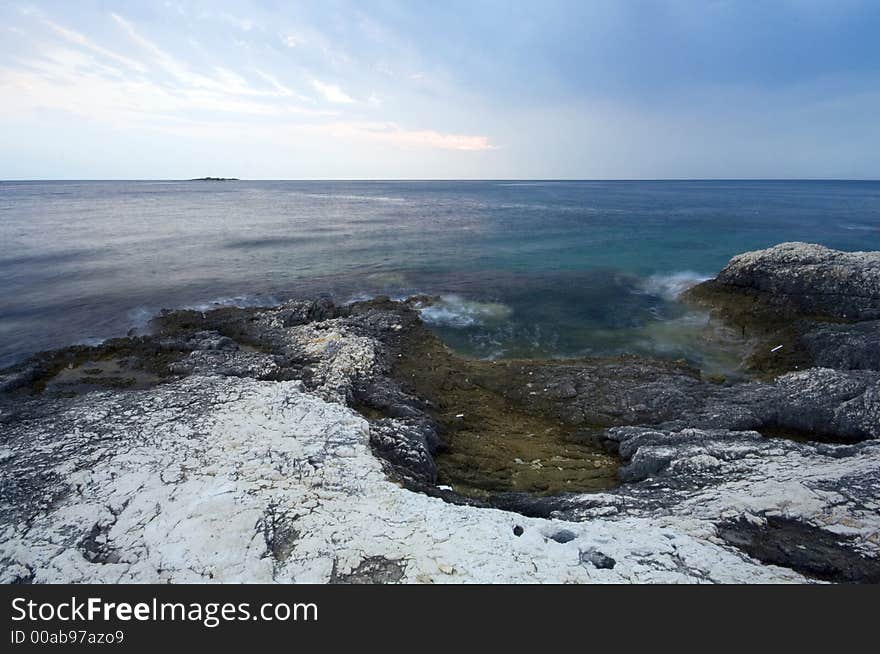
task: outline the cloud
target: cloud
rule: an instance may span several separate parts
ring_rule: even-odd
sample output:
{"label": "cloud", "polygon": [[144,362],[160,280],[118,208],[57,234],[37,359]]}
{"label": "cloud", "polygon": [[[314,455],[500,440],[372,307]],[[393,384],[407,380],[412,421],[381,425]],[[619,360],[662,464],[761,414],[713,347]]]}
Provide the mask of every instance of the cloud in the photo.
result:
{"label": "cloud", "polygon": [[289,48],[293,48],[297,47],[300,43],[300,38],[292,33],[283,33],[278,35],[284,45],[285,45]]}
{"label": "cloud", "polygon": [[339,104],[350,104],[356,102],[353,98],[343,91],[339,86],[332,84],[323,82],[319,80],[313,80],[312,84],[319,93],[329,102]]}
{"label": "cloud", "polygon": [[178,2],[172,2],[169,0],[164,1],[164,6],[168,9],[173,11],[182,16],[185,16],[187,12],[183,6]]}
{"label": "cloud", "polygon": [[220,20],[245,32],[251,32],[256,26],[256,22],[252,19],[239,17],[226,12],[219,12],[217,15]]}
{"label": "cloud", "polygon": [[172,121],[184,116],[231,114],[254,118],[284,120],[294,115],[332,118],[335,112],[299,106],[301,98],[271,75],[259,71],[255,74],[270,85],[255,87],[239,72],[217,66],[208,72],[194,72],[190,67],[138,33],[134,25],[123,17],[114,14],[113,19],[146,55],[143,62],[124,57],[95,43],[83,35],[58,24],[47,22],[52,34],[62,36],[63,40],[44,43],[35,40],[35,51],[40,53],[28,59],[18,58],[13,65],[0,63],[0,89],[9,99],[0,110],[5,115],[25,116],[47,109],[78,115],[90,121],[102,122],[117,127],[138,127],[147,123]]}
{"label": "cloud", "polygon": [[110,13],[113,19],[125,32],[132,42],[143,49],[151,55],[156,63],[168,73],[174,77],[181,81],[195,81],[196,78],[188,71],[184,65],[150,41],[139,34],[132,23],[115,13]]}
{"label": "cloud", "polygon": [[128,57],[119,54],[97,44],[87,37],[80,33],[44,18],[43,21],[47,26],[57,34],[66,40],[74,44],[89,50],[101,56],[139,72],[145,72],[146,68],[143,64]]}
{"label": "cloud", "polygon": [[[130,21],[114,13],[112,17],[123,29],[132,42],[149,54],[153,63],[173,78],[177,84],[185,90],[207,90],[218,94],[257,97],[291,97],[295,94],[272,78],[270,84],[274,87],[271,91],[252,87],[245,78],[238,74],[221,67],[215,67],[211,74],[195,72],[184,62],[173,56],[139,33]],[[258,74],[265,80],[270,81],[265,73]]]}
{"label": "cloud", "polygon": [[393,122],[335,122],[320,127],[337,136],[346,136],[383,142],[399,146],[464,151],[485,151],[498,149],[491,144],[487,136],[442,133],[434,130],[407,129]]}
{"label": "cloud", "polygon": [[281,96],[288,97],[292,97],[296,94],[291,89],[284,85],[276,78],[270,74],[258,69],[257,68],[254,72],[276,90]]}
{"label": "cloud", "polygon": [[218,65],[200,68],[174,55],[143,35],[129,19],[117,14],[110,15],[134,47],[126,55],[110,50],[85,35],[50,21],[44,21],[46,33],[32,39],[34,54],[0,61],[0,114],[5,122],[38,123],[53,114],[76,118],[82,124],[109,130],[147,131],[215,142],[246,138],[260,139],[260,143],[298,147],[306,137],[319,148],[322,144],[346,147],[355,142],[377,143],[404,149],[428,149],[477,152],[494,149],[487,136],[450,133],[429,129],[412,129],[394,122],[349,120],[343,111],[355,114],[370,105],[375,115],[383,103],[375,92],[361,104],[336,84],[312,78],[311,83],[321,99],[338,107],[317,109],[314,99],[301,95],[272,73],[261,68],[233,69]]}
{"label": "cloud", "polygon": [[410,129],[392,122],[375,122],[332,120],[325,122],[287,122],[274,124],[255,122],[242,129],[241,124],[225,121],[207,122],[182,118],[154,126],[166,132],[186,137],[197,136],[213,142],[245,140],[250,143],[261,142],[270,143],[273,147],[300,146],[306,137],[312,137],[312,142],[322,145],[368,142],[410,150],[426,149],[471,152],[498,150],[486,136],[443,133],[432,130]]}

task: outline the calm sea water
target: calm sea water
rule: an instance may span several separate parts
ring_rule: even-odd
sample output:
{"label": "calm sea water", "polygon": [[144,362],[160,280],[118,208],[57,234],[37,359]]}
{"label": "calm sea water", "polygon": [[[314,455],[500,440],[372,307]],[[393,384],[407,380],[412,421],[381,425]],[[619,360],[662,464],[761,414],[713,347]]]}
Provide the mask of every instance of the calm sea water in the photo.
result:
{"label": "calm sea water", "polygon": [[113,182],[0,182],[0,365],[9,365],[32,352],[124,334],[164,307],[270,304],[289,296],[327,293],[342,301],[373,295],[441,294],[443,300],[422,313],[447,342],[464,353],[484,357],[571,356],[635,352],[687,358],[712,368],[714,355],[696,344],[692,327],[705,318],[687,312],[675,300],[676,293],[693,281],[714,275],[733,254],[792,240],[815,242],[845,250],[880,249],[880,182]]}

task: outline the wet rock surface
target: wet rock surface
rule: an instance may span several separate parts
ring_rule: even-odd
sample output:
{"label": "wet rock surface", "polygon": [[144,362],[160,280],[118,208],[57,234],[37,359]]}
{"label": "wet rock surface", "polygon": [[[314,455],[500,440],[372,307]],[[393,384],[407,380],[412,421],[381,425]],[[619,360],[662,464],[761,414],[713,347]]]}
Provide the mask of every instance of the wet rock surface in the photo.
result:
{"label": "wet rock surface", "polygon": [[769,305],[801,314],[822,316],[849,321],[880,319],[880,252],[842,252],[818,245],[805,243],[784,243],[771,248],[738,255],[721,271],[715,281],[718,285],[743,289],[760,294]]}
{"label": "wet rock surface", "polygon": [[[425,328],[410,305],[381,299],[339,307],[325,299],[292,301],[275,308],[165,312],[154,320],[153,334],[44,354],[0,373],[0,566],[3,582],[90,581],[307,581],[348,583],[498,581],[759,581],[878,581],[880,529],[880,372],[871,353],[878,322],[872,316],[873,255],[838,256],[798,245],[735,259],[703,297],[747,297],[773,339],[787,328],[800,345],[781,373],[739,383],[713,383],[685,363],[631,357],[566,361],[471,361],[456,356]],[[806,314],[821,309],[866,319],[846,324]],[[821,293],[810,291],[803,280],[819,275]],[[763,293],[792,296],[765,303]],[[785,373],[794,360],[809,367]]]}
{"label": "wet rock surface", "polygon": [[750,337],[753,348],[747,364],[753,372],[771,377],[781,373],[812,367],[823,367],[839,369],[876,370],[880,367],[880,329],[880,252],[841,252],[817,245],[802,243],[784,243],[768,249],[735,256],[715,279],[700,284],[686,292],[684,297],[690,301],[711,308],[715,316],[740,330],[742,335]]}

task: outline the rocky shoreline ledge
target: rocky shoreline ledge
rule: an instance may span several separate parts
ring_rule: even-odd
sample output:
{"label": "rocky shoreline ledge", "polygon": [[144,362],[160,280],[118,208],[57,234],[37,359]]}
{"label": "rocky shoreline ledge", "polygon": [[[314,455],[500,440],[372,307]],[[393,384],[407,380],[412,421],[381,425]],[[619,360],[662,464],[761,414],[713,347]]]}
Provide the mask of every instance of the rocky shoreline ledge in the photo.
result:
{"label": "rocky shoreline ledge", "polygon": [[817,581],[880,582],[880,253],[844,253],[813,245],[792,243],[735,257],[718,276],[686,294],[751,344],[748,381],[708,380],[686,363],[631,357],[554,361],[473,361],[452,354],[421,322],[416,308],[429,297],[398,303],[383,298],[340,307],[327,300],[295,300],[275,308],[166,312],[154,319],[153,333],[46,353],[0,373],[0,578],[4,583],[57,582],[802,582]]}

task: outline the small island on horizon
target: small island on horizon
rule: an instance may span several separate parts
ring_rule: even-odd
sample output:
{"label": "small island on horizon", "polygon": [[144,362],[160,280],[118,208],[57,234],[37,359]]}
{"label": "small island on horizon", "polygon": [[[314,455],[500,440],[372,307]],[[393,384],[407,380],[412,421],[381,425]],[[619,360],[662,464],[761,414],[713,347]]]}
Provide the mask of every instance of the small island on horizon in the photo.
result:
{"label": "small island on horizon", "polygon": [[208,177],[194,178],[187,180],[189,181],[240,181],[240,178],[226,177],[216,177],[206,176]]}

